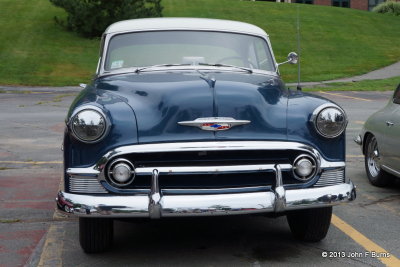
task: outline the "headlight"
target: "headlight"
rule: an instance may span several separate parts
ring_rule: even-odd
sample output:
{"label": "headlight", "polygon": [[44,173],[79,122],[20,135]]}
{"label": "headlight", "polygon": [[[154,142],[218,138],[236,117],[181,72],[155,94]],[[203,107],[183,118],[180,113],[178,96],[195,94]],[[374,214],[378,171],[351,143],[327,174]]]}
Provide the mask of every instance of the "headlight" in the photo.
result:
{"label": "headlight", "polygon": [[72,117],[70,124],[72,131],[73,135],[79,140],[86,143],[94,143],[99,141],[105,136],[107,127],[109,126],[106,119],[105,115],[100,111],[102,110],[95,108],[89,107],[79,111],[74,115]]}
{"label": "headlight", "polygon": [[342,134],[345,129],[347,125],[347,120],[346,115],[344,111],[338,107],[332,106],[328,106],[326,107],[322,107],[318,108],[314,111],[314,115],[313,122],[316,129],[319,134],[327,138],[334,138]]}

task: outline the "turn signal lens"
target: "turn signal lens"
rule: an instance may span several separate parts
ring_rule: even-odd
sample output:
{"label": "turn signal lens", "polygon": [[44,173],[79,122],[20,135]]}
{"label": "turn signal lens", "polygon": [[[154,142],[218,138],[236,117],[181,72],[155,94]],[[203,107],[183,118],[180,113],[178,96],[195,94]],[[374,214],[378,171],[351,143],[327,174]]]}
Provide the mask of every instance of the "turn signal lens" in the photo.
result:
{"label": "turn signal lens", "polygon": [[303,154],[305,155],[301,155],[295,159],[293,166],[293,173],[295,178],[299,180],[304,182],[310,180],[314,177],[317,170],[317,168],[315,160],[310,156]]}
{"label": "turn signal lens", "polygon": [[132,175],[132,171],[130,167],[127,164],[123,163],[120,163],[116,164],[112,171],[113,178],[120,184],[125,184],[130,179]]}

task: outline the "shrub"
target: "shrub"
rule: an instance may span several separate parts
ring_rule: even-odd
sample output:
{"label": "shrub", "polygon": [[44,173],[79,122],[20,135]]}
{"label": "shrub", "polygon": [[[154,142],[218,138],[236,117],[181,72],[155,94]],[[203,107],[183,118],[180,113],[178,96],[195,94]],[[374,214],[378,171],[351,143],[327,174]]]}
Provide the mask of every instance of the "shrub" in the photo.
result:
{"label": "shrub", "polygon": [[151,17],[157,17],[162,16],[161,0],[50,0],[54,5],[65,9],[68,14],[66,21],[63,21],[56,17],[55,18],[56,22],[70,30],[78,33],[86,37],[91,37],[100,36],[109,25],[117,21],[129,19]]}
{"label": "shrub", "polygon": [[373,12],[381,13],[385,13],[390,14],[396,16],[400,16],[400,2],[388,1],[386,2],[384,2],[373,8]]}

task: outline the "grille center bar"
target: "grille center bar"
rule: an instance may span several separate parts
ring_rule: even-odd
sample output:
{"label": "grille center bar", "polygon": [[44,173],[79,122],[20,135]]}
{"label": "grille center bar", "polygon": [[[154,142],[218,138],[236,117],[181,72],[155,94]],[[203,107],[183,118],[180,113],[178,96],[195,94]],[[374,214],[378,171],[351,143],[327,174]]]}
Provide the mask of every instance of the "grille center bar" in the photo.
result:
{"label": "grille center bar", "polygon": [[[196,173],[223,172],[232,171],[237,172],[238,170],[245,171],[249,171],[249,169],[252,171],[258,170],[259,171],[274,171],[276,176],[276,183],[275,190],[273,193],[275,197],[274,206],[274,212],[281,212],[285,210],[286,204],[286,191],[283,186],[282,175],[282,169],[290,168],[293,167],[289,164],[275,165],[269,164],[267,165],[254,165],[232,166],[220,166],[192,167],[191,169],[190,167],[191,171]],[[162,200],[161,190],[159,184],[159,180],[160,169],[161,169],[161,173],[176,173],[183,174],[188,172],[189,167],[165,167],[167,168],[152,169],[151,189],[149,196],[149,207],[148,205],[149,217],[152,219],[157,219],[161,218],[163,213]],[[147,174],[149,168],[141,168],[147,170],[141,172]],[[228,169],[232,167],[235,170]],[[196,168],[196,170],[192,169]]]}
{"label": "grille center bar", "polygon": [[[202,174],[228,173],[244,173],[258,171],[276,171],[275,168],[276,165],[272,164],[259,164],[255,165],[243,165],[221,166],[201,166],[179,167],[140,167],[135,169],[135,175],[153,175],[153,171],[156,169],[159,174],[175,174],[179,175]],[[292,170],[292,165],[290,164],[280,164],[280,170]]]}

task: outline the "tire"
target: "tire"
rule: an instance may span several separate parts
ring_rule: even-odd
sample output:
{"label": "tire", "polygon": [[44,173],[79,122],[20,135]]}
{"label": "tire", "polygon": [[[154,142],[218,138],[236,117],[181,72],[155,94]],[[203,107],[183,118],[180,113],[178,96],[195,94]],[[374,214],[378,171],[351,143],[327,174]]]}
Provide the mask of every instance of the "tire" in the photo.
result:
{"label": "tire", "polygon": [[287,214],[287,220],[291,230],[293,236],[297,239],[302,241],[313,242],[317,242],[325,238],[329,229],[331,220],[332,212],[332,207],[326,207],[322,208],[307,209],[292,211]]}
{"label": "tire", "polygon": [[376,139],[374,135],[369,135],[366,140],[365,145],[365,167],[368,179],[373,186],[383,187],[389,184],[390,179],[390,175],[381,169],[379,159],[379,153],[378,144]]}
{"label": "tire", "polygon": [[103,252],[107,250],[111,247],[113,239],[113,219],[95,218],[84,218],[80,217],[79,220],[79,236],[80,244],[84,252],[89,253],[94,253]]}

